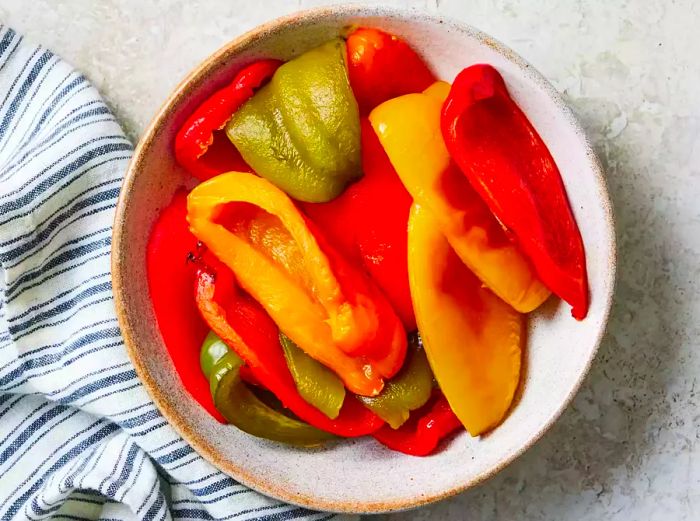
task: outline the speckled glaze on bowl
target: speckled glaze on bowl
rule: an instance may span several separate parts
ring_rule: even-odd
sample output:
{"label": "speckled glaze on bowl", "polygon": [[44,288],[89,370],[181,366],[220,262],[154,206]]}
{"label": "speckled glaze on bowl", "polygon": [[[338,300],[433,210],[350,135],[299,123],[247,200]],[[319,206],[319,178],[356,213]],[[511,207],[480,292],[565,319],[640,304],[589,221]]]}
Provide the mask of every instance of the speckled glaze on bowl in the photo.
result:
{"label": "speckled glaze on bowl", "polygon": [[[533,444],[556,420],[580,386],[601,341],[612,300],[615,271],[615,239],[612,212],[601,168],[577,121],[548,82],[512,51],[475,29],[417,11],[372,7],[333,7],[308,11],[270,22],[234,40],[205,61],[180,84],[150,124],[136,150],[124,183],[116,214],[113,239],[112,270],[117,312],[127,348],[139,375],[161,412],[180,434],[206,459],[239,481],[267,495],[307,507],[331,511],[371,513],[408,509],[444,498],[468,488],[495,474]],[[353,23],[381,28],[404,38],[424,56],[440,78],[451,81],[461,68],[480,61],[492,64],[503,74],[511,93],[539,131],[558,164],[585,243],[592,301],[587,320],[579,323],[571,318],[568,306],[553,298],[530,319],[522,392],[510,415],[499,428],[477,440],[462,432],[431,457],[415,458],[387,450],[370,438],[337,442],[317,450],[301,450],[261,440],[216,422],[184,391],[159,335],[148,295],[145,268],[145,247],[151,226],[160,209],[168,203],[183,178],[171,152],[175,130],[203,99],[225,83],[243,66],[261,57],[290,58],[333,37]]]}

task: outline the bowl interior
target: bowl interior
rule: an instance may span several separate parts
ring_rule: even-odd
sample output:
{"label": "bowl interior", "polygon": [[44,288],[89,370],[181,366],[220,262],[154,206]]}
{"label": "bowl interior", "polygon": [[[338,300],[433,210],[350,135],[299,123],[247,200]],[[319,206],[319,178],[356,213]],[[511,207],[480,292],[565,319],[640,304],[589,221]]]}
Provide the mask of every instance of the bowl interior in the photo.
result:
{"label": "bowl interior", "polygon": [[[113,264],[114,286],[123,333],[138,372],[163,414],[196,450],[224,471],[245,484],[274,497],[310,507],[336,511],[375,512],[409,508],[455,493],[495,473],[541,436],[571,398],[587,370],[601,338],[610,304],[614,277],[614,235],[609,201],[599,166],[573,116],[542,77],[510,51],[476,30],[411,11],[402,12],[379,8],[336,8],[308,12],[268,24],[234,41],[205,62],[173,94],[142,139],[125,182],[115,224]],[[329,39],[353,23],[377,27],[399,35],[421,52],[439,77],[450,82],[462,67],[481,62],[491,63],[503,74],[511,93],[543,137],[560,168],[585,244],[590,281],[591,305],[587,320],[579,323],[570,317],[569,306],[552,299],[530,319],[521,397],[504,423],[490,434],[475,439],[462,432],[435,455],[427,458],[408,457],[385,449],[370,438],[339,442],[317,450],[299,450],[257,439],[211,419],[182,388],[158,332],[148,295],[145,270],[145,246],[153,219],[181,185],[183,177],[170,152],[175,131],[198,103],[229,80],[244,65],[262,56],[287,59]]]}

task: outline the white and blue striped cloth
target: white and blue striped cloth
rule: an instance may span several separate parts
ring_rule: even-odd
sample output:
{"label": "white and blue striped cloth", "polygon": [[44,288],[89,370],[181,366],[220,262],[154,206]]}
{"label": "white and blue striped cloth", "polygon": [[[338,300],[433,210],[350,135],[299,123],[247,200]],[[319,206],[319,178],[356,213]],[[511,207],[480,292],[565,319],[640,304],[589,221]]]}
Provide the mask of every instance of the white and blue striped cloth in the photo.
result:
{"label": "white and blue striped cloth", "polygon": [[262,520],[329,519],[335,516],[286,505],[257,494],[212,467],[194,452],[163,419],[140,383],[125,352],[113,307],[109,263],[111,227],[117,195],[132,147],[101,98],[85,78],[45,48],[27,43],[10,29],[0,26],[0,519],[126,520],[211,519]]}

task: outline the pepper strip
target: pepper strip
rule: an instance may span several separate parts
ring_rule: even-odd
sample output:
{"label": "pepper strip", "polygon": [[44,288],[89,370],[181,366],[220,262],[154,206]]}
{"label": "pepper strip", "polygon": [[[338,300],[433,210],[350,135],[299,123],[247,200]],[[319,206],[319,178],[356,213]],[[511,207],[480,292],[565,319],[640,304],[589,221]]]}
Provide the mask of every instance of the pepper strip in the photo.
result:
{"label": "pepper strip", "polygon": [[394,35],[372,28],[359,28],[347,37],[348,69],[350,83],[362,114],[366,114],[382,102],[401,95],[422,91],[435,81],[435,77],[422,59],[406,42]]}
{"label": "pepper strip", "polygon": [[549,295],[547,288],[540,282],[526,257],[507,237],[501,226],[458,169],[452,165],[440,131],[440,115],[442,103],[449,90],[449,85],[438,81],[423,93],[411,94],[387,101],[372,111],[369,118],[396,171],[413,198],[432,212],[440,229],[464,263],[494,292],[518,311],[529,312],[539,306]]}
{"label": "pepper strip", "polygon": [[225,130],[228,137],[257,174],[269,180],[296,200],[314,202],[326,202],[339,195],[351,181],[361,177],[359,115],[356,102],[349,84],[345,64],[345,43],[339,39],[334,39],[304,53],[280,66],[269,83],[261,89],[235,113]]}
{"label": "pepper strip", "polygon": [[290,417],[266,404],[243,382],[240,371],[244,365],[243,360],[233,351],[227,348],[227,352],[214,366],[210,379],[210,383],[215,404],[228,422],[243,431],[255,436],[298,446],[315,447],[335,437],[331,434],[316,428],[295,418]]}
{"label": "pepper strip", "polygon": [[200,313],[211,329],[232,349],[243,359],[261,385],[271,391],[289,409],[297,416],[316,428],[344,437],[362,436],[376,431],[384,423],[381,419],[363,406],[353,397],[346,399],[337,418],[332,420],[316,408],[305,401],[298,391],[288,367],[280,344],[277,326],[261,306],[249,296],[240,291],[232,274],[224,266],[214,267],[216,275],[208,268],[201,269],[198,274],[195,300]]}
{"label": "pepper strip", "polygon": [[518,243],[529,257],[542,281],[556,294],[572,305],[572,315],[579,320],[585,318],[588,310],[588,287],[584,248],[581,236],[571,210],[559,171],[547,147],[525,115],[509,95],[504,80],[496,69],[488,65],[474,65],[463,70],[456,78],[443,107],[441,121],[442,131],[449,153],[500,222],[514,234]]}
{"label": "pepper strip", "polygon": [[175,137],[175,156],[178,163],[202,181],[226,171],[252,171],[232,144],[225,135],[217,136],[217,131],[223,129],[237,109],[253,95],[255,91],[270,79],[276,70],[283,62],[272,59],[264,59],[251,64],[238,73],[230,84],[211,95],[190,115]]}
{"label": "pepper strip", "polygon": [[350,390],[361,395],[374,396],[382,390],[384,378],[390,378],[401,368],[406,352],[406,338],[402,325],[383,295],[362,272],[348,263],[328,245],[319,233],[313,233],[306,220],[286,194],[264,179],[245,173],[227,173],[198,185],[188,196],[188,219],[192,233],[207,245],[211,252],[233,271],[242,287],[263,306],[282,331],[309,355],[336,372]]}
{"label": "pepper strip", "polygon": [[455,414],[472,436],[480,435],[499,424],[508,412],[520,379],[522,351],[525,335],[525,318],[487,289],[460,260],[438,228],[436,219],[427,208],[414,204],[411,211],[408,234],[409,277],[421,339],[435,378]]}
{"label": "pepper strip", "polygon": [[173,200],[161,213],[154,225],[149,238],[146,255],[148,287],[156,319],[163,341],[186,391],[215,418],[223,424],[224,418],[216,409],[209,391],[208,381],[199,368],[199,348],[207,334],[208,328],[199,313],[192,296],[196,278],[196,269],[188,260],[197,248],[197,240],[189,231],[186,219],[186,196],[184,191],[175,194]]}
{"label": "pepper strip", "polygon": [[304,352],[285,335],[280,333],[279,337],[288,367],[293,378],[298,391],[306,401],[318,409],[331,419],[336,418],[345,400],[346,392],[344,385],[337,375]]}
{"label": "pepper strip", "polygon": [[419,344],[417,335],[411,335],[410,342],[411,346],[408,352],[404,366],[400,372],[386,384],[382,393],[375,397],[358,397],[363,404],[378,415],[394,429],[398,428],[408,420],[411,411],[419,409],[430,399],[434,385],[434,378],[426,356],[425,352]]}
{"label": "pepper strip", "polygon": [[372,435],[375,439],[390,449],[414,456],[426,456],[432,454],[437,448],[439,442],[450,434],[461,428],[461,423],[452,411],[446,399],[440,394],[435,397],[424,407],[411,413],[409,420],[397,429],[392,429],[389,425],[385,426]]}

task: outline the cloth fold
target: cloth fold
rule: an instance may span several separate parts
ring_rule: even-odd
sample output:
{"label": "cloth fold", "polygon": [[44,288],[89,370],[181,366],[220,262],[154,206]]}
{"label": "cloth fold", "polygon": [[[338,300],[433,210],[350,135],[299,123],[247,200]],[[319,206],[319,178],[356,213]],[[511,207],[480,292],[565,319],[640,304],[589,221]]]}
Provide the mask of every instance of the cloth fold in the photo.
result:
{"label": "cloth fold", "polygon": [[342,516],[314,512],[266,498],[218,471],[196,454],[164,420],[139,382],[124,348],[113,306],[109,262],[112,220],[119,188],[132,148],[107,106],[87,79],[45,48],[30,44],[9,28],[0,26],[0,519],[225,519],[248,520],[329,519]]}

